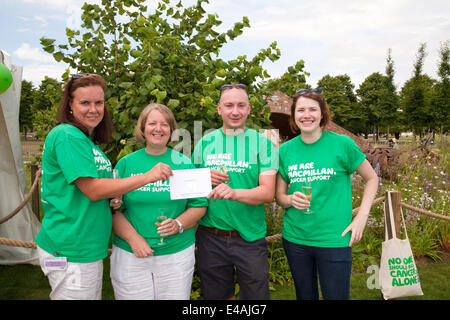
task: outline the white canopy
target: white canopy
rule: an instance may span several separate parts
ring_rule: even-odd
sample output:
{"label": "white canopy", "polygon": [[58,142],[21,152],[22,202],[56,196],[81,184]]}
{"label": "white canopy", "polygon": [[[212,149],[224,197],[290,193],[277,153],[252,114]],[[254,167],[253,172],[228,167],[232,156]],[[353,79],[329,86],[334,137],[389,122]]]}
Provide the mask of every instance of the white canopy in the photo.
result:
{"label": "white canopy", "polygon": [[[10,69],[13,77],[13,82],[7,91],[0,95],[0,219],[6,216],[20,205],[27,191],[25,173],[22,156],[22,150],[20,141],[19,120],[19,114],[22,74],[22,67],[11,65],[9,56],[5,51],[0,51],[0,61]],[[39,230],[41,225],[33,213],[28,204],[16,214],[16,215],[7,221],[0,225],[0,237],[8,238],[18,240],[33,241]],[[36,249],[8,246],[0,244],[0,264],[15,264],[26,263],[37,264],[38,261]]]}

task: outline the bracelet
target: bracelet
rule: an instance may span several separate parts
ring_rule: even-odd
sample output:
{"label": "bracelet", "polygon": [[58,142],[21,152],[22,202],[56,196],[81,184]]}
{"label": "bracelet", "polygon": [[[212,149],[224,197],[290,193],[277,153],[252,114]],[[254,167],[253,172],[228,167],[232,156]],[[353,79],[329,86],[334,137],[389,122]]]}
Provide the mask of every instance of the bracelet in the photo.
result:
{"label": "bracelet", "polygon": [[178,224],[179,228],[179,229],[178,233],[181,234],[184,230],[183,226],[179,220],[177,219],[175,219],[175,222]]}

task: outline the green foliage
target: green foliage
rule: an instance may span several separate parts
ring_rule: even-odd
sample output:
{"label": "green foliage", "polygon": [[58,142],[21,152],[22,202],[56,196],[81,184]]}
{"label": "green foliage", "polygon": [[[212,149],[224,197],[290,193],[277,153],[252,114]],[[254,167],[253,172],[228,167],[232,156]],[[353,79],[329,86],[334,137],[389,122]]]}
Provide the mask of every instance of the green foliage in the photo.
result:
{"label": "green foliage", "polygon": [[36,131],[36,137],[44,138],[51,129],[56,123],[56,117],[58,105],[61,98],[61,94],[62,84],[54,79],[46,77],[41,83],[39,90],[36,90],[33,103],[34,114],[33,123],[33,127]]}
{"label": "green foliage", "polygon": [[26,138],[26,133],[32,129],[33,113],[32,106],[33,108],[33,102],[35,91],[31,82],[22,79],[22,84],[20,102],[20,107],[19,122],[20,130],[25,132],[25,136]]}
{"label": "green foliage", "polygon": [[435,80],[431,79],[428,75],[419,75],[410,79],[406,82],[402,88],[400,95],[402,103],[402,108],[405,112],[407,122],[410,129],[421,135],[425,132],[426,129],[430,129],[433,122],[431,104],[434,95],[433,88]]}
{"label": "green foliage", "polygon": [[[318,81],[318,87],[324,91],[324,95],[328,103],[333,121],[342,126],[351,130],[351,125],[356,122],[360,123],[364,116],[358,108],[356,101],[356,97],[353,91],[354,90],[354,86],[349,76],[345,74],[332,77],[331,75],[326,75]],[[355,132],[362,132],[361,128]]]}
{"label": "green foliage", "polygon": [[437,75],[438,74],[440,81],[435,84],[434,91],[435,93],[433,97],[432,104],[432,111],[436,129],[440,129],[439,131],[442,133],[446,130],[450,129],[450,41],[447,41],[442,44],[439,52],[440,58]]}
{"label": "green foliage", "polygon": [[[202,6],[208,0],[200,0],[193,6],[184,8],[181,2],[173,6],[167,1],[160,1],[156,10],[149,14],[144,0],[112,1],[103,0],[101,4],[83,4],[82,23],[83,32],[66,29],[67,43],[62,45],[56,45],[53,39],[42,38],[41,43],[45,51],[53,54],[55,60],[65,62],[82,73],[88,72],[102,74],[109,85],[106,101],[116,127],[113,144],[108,145],[106,151],[111,160],[115,161],[118,157],[135,150],[136,144],[132,137],[137,118],[143,108],[152,101],[168,105],[172,110],[180,128],[187,128],[193,135],[193,121],[201,121],[204,129],[215,128],[221,125],[216,110],[220,86],[226,83],[243,83],[247,85],[253,109],[247,124],[256,130],[269,124],[268,110],[264,110],[265,101],[256,92],[257,87],[255,81],[269,76],[262,66],[267,59],[273,62],[279,59],[280,52],[275,41],[249,60],[246,55],[227,61],[217,58],[221,48],[228,42],[242,34],[244,29],[250,27],[248,18],[244,17],[227,31],[220,33],[214,30],[221,22],[216,14],[207,14]],[[124,139],[125,145],[119,142]]]}
{"label": "green foliage", "polygon": [[[383,181],[378,192],[379,197],[389,190],[401,192],[402,201],[413,206],[439,214],[448,216],[449,208],[448,173],[450,169],[450,163],[448,157],[448,151],[450,140],[447,136],[437,137],[437,146],[430,150],[416,149],[414,145],[402,146],[400,150],[401,154],[397,174],[391,181]],[[413,211],[402,208],[409,238],[414,256],[427,256],[436,261],[442,259],[440,250],[445,249],[449,242],[450,236],[450,222],[425,216]],[[384,238],[384,216],[382,204],[372,208],[370,217],[362,239],[353,249],[353,269],[363,272],[370,264],[377,264],[381,255],[381,243]],[[353,206],[358,207],[363,191],[362,186],[355,185]]]}
{"label": "green foliage", "polygon": [[[275,291],[275,284],[283,284],[292,281],[292,277],[287,259],[284,250],[281,240],[269,241],[267,245],[268,253],[269,269],[270,289]],[[282,230],[284,210],[274,202],[269,204],[265,204],[266,217],[267,231],[267,235],[275,235],[280,234]]]}
{"label": "green foliage", "polygon": [[374,135],[378,135],[378,124],[385,122],[383,117],[389,115],[384,108],[385,97],[386,87],[385,85],[387,81],[386,77],[376,71],[366,78],[360,86],[358,90],[356,91],[358,96],[361,107],[367,119],[367,126],[373,127],[373,131]]}
{"label": "green foliage", "polygon": [[419,48],[414,65],[413,77],[404,84],[401,93],[403,108],[406,113],[406,119],[412,130],[421,134],[433,123],[431,105],[433,93],[432,87],[434,81],[428,76],[422,74],[424,61],[426,54],[426,44],[422,43]]}
{"label": "green foliage", "polygon": [[386,127],[388,134],[392,128],[396,132],[401,132],[401,125],[399,122],[400,118],[400,114],[398,110],[400,106],[399,97],[396,91],[396,86],[394,82],[394,76],[395,72],[394,67],[394,62],[391,55],[391,49],[389,49],[388,52],[387,62],[385,71],[386,75],[384,85],[383,97],[382,98],[381,107],[384,112],[383,117],[383,121],[380,125]]}
{"label": "green foliage", "polygon": [[283,74],[280,78],[271,79],[263,82],[261,88],[263,92],[269,95],[274,93],[275,91],[279,90],[292,97],[297,89],[302,88],[310,88],[310,85],[306,84],[305,76],[309,76],[309,73],[305,72],[304,69],[305,65],[303,60],[299,60],[295,65],[288,67],[288,71]]}

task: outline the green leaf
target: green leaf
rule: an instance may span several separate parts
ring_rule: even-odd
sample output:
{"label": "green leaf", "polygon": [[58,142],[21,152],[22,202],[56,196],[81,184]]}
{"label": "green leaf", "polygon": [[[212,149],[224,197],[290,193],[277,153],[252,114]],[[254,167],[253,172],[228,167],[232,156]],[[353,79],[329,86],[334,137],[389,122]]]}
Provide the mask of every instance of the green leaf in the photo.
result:
{"label": "green leaf", "polygon": [[167,102],[167,107],[171,108],[169,109],[174,109],[179,106],[180,102],[179,100],[175,99],[169,99],[168,104]]}
{"label": "green leaf", "polygon": [[143,51],[141,50],[134,49],[130,51],[130,55],[134,58],[142,57],[143,53]]}
{"label": "green leaf", "polygon": [[64,54],[60,52],[57,52],[53,54],[53,56],[57,62],[59,62],[64,58]]}
{"label": "green leaf", "polygon": [[217,71],[215,75],[219,77],[226,77],[227,73],[225,69],[219,69],[221,70]]}
{"label": "green leaf", "polygon": [[159,103],[163,103],[163,101],[166,97],[167,96],[167,92],[165,91],[160,91],[156,93],[157,102]]}

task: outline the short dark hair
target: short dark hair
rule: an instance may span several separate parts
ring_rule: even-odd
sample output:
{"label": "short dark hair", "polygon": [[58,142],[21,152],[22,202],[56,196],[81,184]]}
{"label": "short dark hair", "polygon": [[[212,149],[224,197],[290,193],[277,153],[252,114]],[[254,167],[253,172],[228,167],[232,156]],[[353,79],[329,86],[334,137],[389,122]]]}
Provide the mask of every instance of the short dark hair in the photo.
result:
{"label": "short dark hair", "polygon": [[[75,90],[81,87],[96,86],[100,86],[105,94],[107,88],[107,84],[101,76],[96,74],[88,74],[78,77],[73,77],[65,83],[57,114],[57,120],[58,124],[67,123],[79,128],[86,136],[89,136],[89,132],[87,128],[76,120],[71,112],[70,103],[73,98],[73,94]],[[105,105],[103,118],[101,121],[93,131],[93,141],[100,144],[110,142],[113,130],[113,124],[110,115]]]}
{"label": "short dark hair", "polygon": [[320,123],[320,127],[323,129],[331,120],[331,116],[329,108],[327,103],[322,93],[314,93],[310,91],[305,93],[296,93],[293,98],[293,101],[291,107],[290,122],[290,127],[293,132],[299,133],[300,130],[295,122],[295,110],[297,101],[301,97],[309,98],[318,102],[320,106],[322,117]]}

